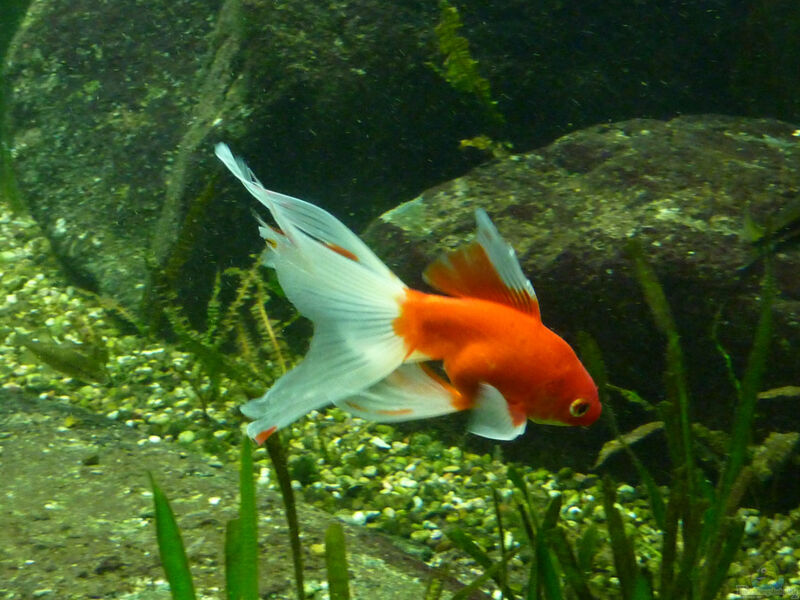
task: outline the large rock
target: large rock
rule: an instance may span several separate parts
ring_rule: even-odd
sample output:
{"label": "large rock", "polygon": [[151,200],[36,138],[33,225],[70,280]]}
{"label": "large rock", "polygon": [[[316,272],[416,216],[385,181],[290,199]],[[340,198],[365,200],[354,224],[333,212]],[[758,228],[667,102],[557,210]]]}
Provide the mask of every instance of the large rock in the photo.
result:
{"label": "large rock", "polygon": [[[669,121],[635,120],[589,128],[566,136],[547,147],[479,167],[467,175],[423,192],[419,197],[384,214],[367,229],[365,239],[408,284],[421,285],[420,274],[425,265],[442,252],[457,246],[474,232],[474,208],[483,206],[516,251],[538,294],[545,323],[573,342],[581,329],[598,339],[614,383],[638,390],[653,401],[664,397],[662,377],[664,341],[655,329],[631,269],[625,246],[631,238],[638,238],[662,282],[682,335],[694,391],[694,410],[717,427],[726,427],[735,395],[709,333],[716,313],[720,313],[719,336],[740,369],[747,355],[757,314],[761,266],[741,270],[753,258],[753,248],[743,234],[746,214],[759,223],[800,201],[800,142],[796,126],[776,121],[698,115]],[[776,328],[767,385],[800,385],[800,249],[796,246],[783,249],[774,259],[781,294],[775,304]],[[790,403],[772,403],[773,426],[798,428],[796,413]],[[549,433],[539,427],[538,438],[553,436],[552,451],[558,454],[565,432]]]}
{"label": "large rock", "polygon": [[58,1],[35,0],[9,51],[6,75],[11,91],[7,127],[20,188],[31,211],[53,243],[56,252],[77,280],[137,312],[152,281],[204,297],[216,265],[240,261],[260,246],[250,211],[251,203],[227,174],[221,179],[230,193],[221,193],[216,183],[223,170],[212,154],[215,141],[228,140],[274,188],[304,196],[370,207],[370,217],[408,197],[416,190],[456,174],[473,161],[458,150],[458,135],[467,133],[477,111],[455,114],[455,93],[425,62],[437,58],[431,36],[439,14],[435,5],[404,6],[360,0],[335,6],[303,2],[240,4],[237,0],[192,2],[99,4],[81,0],[64,10]]}

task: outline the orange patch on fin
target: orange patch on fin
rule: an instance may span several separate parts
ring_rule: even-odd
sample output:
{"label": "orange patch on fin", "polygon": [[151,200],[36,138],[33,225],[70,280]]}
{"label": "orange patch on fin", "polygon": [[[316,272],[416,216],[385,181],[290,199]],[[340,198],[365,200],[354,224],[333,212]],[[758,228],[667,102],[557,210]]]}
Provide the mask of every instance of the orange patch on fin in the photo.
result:
{"label": "orange patch on fin", "polygon": [[446,294],[458,297],[472,297],[504,304],[535,316],[539,315],[538,301],[525,290],[508,287],[501,278],[482,245],[477,242],[473,242],[441,257],[429,265],[423,273],[423,278],[429,285]]}
{"label": "orange patch on fin", "polygon": [[359,262],[358,256],[352,252],[340,246],[331,243],[323,242],[326,247],[340,255],[345,257],[356,262]]}
{"label": "orange patch on fin", "polygon": [[395,416],[408,415],[413,414],[413,410],[409,409],[397,409],[393,410],[379,410],[375,411],[376,414],[390,416]]}
{"label": "orange patch on fin", "polygon": [[458,411],[466,410],[472,408],[472,401],[468,399],[455,387],[448,381],[442,377],[427,364],[421,363],[419,366],[425,373],[429,377],[435,381],[449,392],[451,396],[451,405]]}
{"label": "orange patch on fin", "polygon": [[256,444],[260,446],[264,444],[267,439],[278,429],[274,426],[262,432],[255,436],[254,440]]}

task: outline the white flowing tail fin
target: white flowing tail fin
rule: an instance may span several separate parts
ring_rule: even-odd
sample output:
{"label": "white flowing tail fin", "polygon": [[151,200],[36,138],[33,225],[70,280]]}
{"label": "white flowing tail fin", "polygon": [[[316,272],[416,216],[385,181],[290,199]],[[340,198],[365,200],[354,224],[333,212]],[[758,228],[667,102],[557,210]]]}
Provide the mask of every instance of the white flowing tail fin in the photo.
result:
{"label": "white flowing tail fin", "polygon": [[276,230],[261,222],[260,232],[269,245],[265,263],[275,269],[284,292],[301,313],[314,322],[314,333],[308,354],[298,366],[279,379],[265,395],[244,405],[242,412],[255,421],[248,425],[248,434],[261,443],[273,432],[289,424],[313,410],[356,394],[383,379],[402,364],[407,352],[404,342],[392,329],[407,288],[357,236],[333,216],[313,204],[265,189],[242,160],[234,157],[227,145],[217,144],[215,154],[258,200],[270,211],[278,226]]}

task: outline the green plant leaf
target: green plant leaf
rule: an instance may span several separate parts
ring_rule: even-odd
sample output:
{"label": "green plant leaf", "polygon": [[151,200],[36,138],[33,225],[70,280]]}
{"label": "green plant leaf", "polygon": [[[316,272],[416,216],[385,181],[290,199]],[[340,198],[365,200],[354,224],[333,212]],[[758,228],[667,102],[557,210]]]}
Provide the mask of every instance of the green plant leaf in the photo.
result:
{"label": "green plant leaf", "polygon": [[585,578],[567,538],[564,530],[562,526],[555,526],[546,533],[546,540],[549,546],[555,554],[563,572],[566,581],[580,600],[593,600],[594,596],[591,593]]}
{"label": "green plant leaf", "polygon": [[590,524],[583,532],[578,543],[577,559],[578,567],[584,572],[589,572],[592,566],[593,559],[600,547],[600,534],[598,529],[594,524]]}
{"label": "green plant leaf", "polygon": [[[515,548],[506,555],[504,559],[493,564],[490,568],[485,570],[481,575],[459,590],[450,597],[450,600],[465,600],[471,597],[473,593],[481,588],[491,579],[496,579],[498,573],[501,568],[506,568],[508,561],[519,552],[520,548]],[[513,600],[515,596],[504,593],[504,599]],[[427,595],[425,600],[428,600]]]}
{"label": "green plant leaf", "polygon": [[241,556],[240,518],[229,520],[226,525],[225,538],[225,552],[226,600],[242,600],[242,577],[240,567],[242,563],[240,556]]}
{"label": "green plant leaf", "polygon": [[344,533],[341,524],[333,523],[327,528],[325,536],[325,556],[330,600],[349,600],[350,596],[349,587],[349,580]]}
{"label": "green plant leaf", "polygon": [[255,491],[253,477],[252,444],[248,436],[244,436],[242,441],[240,459],[240,501],[238,533],[239,560],[238,571],[240,578],[241,596],[242,600],[258,600],[258,559],[257,536],[257,518],[255,502]]}
{"label": "green plant leaf", "polygon": [[474,559],[479,565],[485,569],[489,569],[493,566],[494,562],[480,545],[476,542],[461,528],[455,527],[445,530],[445,535],[452,541],[454,545]]}
{"label": "green plant leaf", "polygon": [[616,507],[616,491],[613,483],[609,476],[604,476],[602,484],[603,502],[616,572],[622,589],[622,595],[625,600],[632,600],[638,570],[632,546],[624,530],[624,525],[620,511]]}
{"label": "green plant leaf", "polygon": [[441,597],[444,590],[444,573],[438,569],[434,569],[429,577],[425,593],[423,600],[440,600]]}
{"label": "green plant leaf", "polygon": [[196,596],[182,538],[171,507],[164,493],[156,483],[152,473],[148,472],[154,501],[157,538],[161,560],[170,589],[173,600],[195,600]]}
{"label": "green plant leaf", "polygon": [[305,596],[304,587],[303,562],[296,505],[286,458],[282,443],[277,433],[268,437],[265,444],[272,463],[276,478],[278,482],[284,506],[288,526],[290,543],[293,561],[296,591],[298,600],[304,600]]}
{"label": "green plant leaf", "polygon": [[712,600],[718,597],[732,562],[741,545],[745,524],[741,521],[735,521],[729,519],[724,534],[724,540],[721,551],[717,556],[715,560],[712,559],[712,565],[707,571],[707,577],[703,585],[702,600]]}
{"label": "green plant leaf", "polygon": [[633,591],[632,600],[652,600],[653,596],[650,584],[645,576],[640,571],[637,576]]}
{"label": "green plant leaf", "polygon": [[539,584],[546,598],[550,600],[561,600],[563,597],[559,575],[554,564],[552,555],[545,541],[545,537],[540,530],[536,538],[536,543],[535,545],[537,568],[539,575]]}

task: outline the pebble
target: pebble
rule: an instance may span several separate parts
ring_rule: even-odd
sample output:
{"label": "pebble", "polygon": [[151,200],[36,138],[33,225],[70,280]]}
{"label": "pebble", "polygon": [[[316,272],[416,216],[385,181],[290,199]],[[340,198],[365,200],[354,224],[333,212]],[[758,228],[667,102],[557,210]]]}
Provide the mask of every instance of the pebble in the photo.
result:
{"label": "pebble", "polygon": [[427,530],[422,529],[422,530],[411,531],[410,537],[413,541],[418,542],[424,542],[428,540],[431,536],[431,532]]}
{"label": "pebble", "polygon": [[753,515],[746,517],[745,524],[745,534],[749,536],[755,536],[759,534],[760,530],[760,517]]}
{"label": "pebble", "polygon": [[374,435],[370,440],[371,444],[376,447],[381,449],[387,450],[393,447],[381,438]]}
{"label": "pebble", "polygon": [[194,441],[196,437],[196,435],[193,431],[189,430],[184,430],[178,434],[177,438],[179,442],[184,443],[190,443]]}
{"label": "pebble", "polygon": [[621,484],[617,489],[617,497],[619,501],[626,502],[633,501],[636,497],[636,491],[634,487],[627,484]]}

